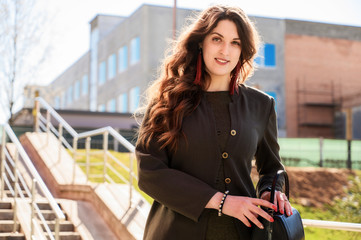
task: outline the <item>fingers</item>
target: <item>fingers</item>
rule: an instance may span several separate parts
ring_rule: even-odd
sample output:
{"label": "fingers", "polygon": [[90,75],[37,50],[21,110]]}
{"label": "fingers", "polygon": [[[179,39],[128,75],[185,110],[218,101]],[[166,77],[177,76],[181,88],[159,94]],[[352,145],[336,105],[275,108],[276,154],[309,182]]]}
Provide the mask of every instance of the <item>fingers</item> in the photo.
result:
{"label": "fingers", "polygon": [[279,208],[279,212],[282,214],[286,214],[288,216],[292,215],[292,210],[291,205],[288,200],[286,195],[284,193],[277,191],[276,190],[275,198],[277,202],[277,204]]}

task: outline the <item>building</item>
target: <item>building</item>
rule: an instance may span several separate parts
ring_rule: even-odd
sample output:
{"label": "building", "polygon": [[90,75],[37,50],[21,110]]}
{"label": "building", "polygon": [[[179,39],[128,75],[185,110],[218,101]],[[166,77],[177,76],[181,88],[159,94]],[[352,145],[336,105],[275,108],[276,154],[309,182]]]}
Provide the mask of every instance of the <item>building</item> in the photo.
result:
{"label": "building", "polygon": [[[334,137],[335,117],[344,95],[351,93],[347,89],[352,85],[352,90],[361,93],[361,81],[357,81],[357,77],[361,76],[361,68],[356,65],[360,63],[361,49],[361,28],[292,20],[257,17],[251,17],[260,33],[263,43],[256,61],[258,68],[248,83],[266,92],[276,99],[279,133],[280,137]],[[172,35],[172,27],[173,9],[169,7],[143,5],[128,17],[97,15],[90,23],[90,50],[66,70],[47,87],[45,98],[57,109],[62,109],[132,113],[138,107],[143,92],[156,77],[159,66]],[[177,8],[177,31],[180,31],[190,16],[194,15],[195,10]],[[312,98],[308,94],[317,89]]]}

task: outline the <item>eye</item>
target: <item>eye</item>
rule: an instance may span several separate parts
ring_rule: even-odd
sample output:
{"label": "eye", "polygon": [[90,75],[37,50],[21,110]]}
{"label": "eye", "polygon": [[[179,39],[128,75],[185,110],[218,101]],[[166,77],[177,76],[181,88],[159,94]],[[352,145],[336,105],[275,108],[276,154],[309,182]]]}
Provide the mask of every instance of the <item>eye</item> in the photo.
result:
{"label": "eye", "polygon": [[222,39],[218,37],[214,37],[213,36],[212,41],[216,42],[220,42],[221,40]]}
{"label": "eye", "polygon": [[232,44],[235,45],[240,46],[241,45],[239,41],[233,41]]}

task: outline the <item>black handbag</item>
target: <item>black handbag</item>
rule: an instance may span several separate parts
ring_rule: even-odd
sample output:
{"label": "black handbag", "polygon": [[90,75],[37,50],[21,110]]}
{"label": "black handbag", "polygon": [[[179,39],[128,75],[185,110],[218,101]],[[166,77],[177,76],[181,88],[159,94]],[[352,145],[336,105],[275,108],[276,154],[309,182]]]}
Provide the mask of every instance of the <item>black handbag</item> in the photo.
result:
{"label": "black handbag", "polygon": [[[299,212],[295,208],[291,208],[293,213],[290,217],[285,214],[282,214],[271,209],[267,209],[267,212],[274,218],[274,222],[272,223],[261,217],[257,218],[263,225],[265,229],[261,229],[256,226],[253,226],[252,235],[252,240],[304,240],[305,238],[304,230],[302,220]],[[285,194],[289,200],[289,183],[288,176],[286,172],[287,171],[279,170],[273,180],[270,199],[273,204],[274,199],[276,183],[280,175],[283,174],[285,179]]]}

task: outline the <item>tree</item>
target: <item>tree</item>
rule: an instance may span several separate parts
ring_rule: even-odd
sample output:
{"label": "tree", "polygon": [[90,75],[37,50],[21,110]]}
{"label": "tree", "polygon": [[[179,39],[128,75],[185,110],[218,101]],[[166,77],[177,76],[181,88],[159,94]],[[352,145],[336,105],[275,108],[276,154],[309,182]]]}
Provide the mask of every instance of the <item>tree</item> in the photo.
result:
{"label": "tree", "polygon": [[44,60],[50,45],[46,43],[47,39],[44,37],[50,23],[46,18],[45,11],[41,11],[37,0],[0,0],[0,92],[0,100],[3,106],[3,116],[11,125],[14,120],[14,114],[21,107],[24,85],[34,82],[34,77],[40,65]]}

